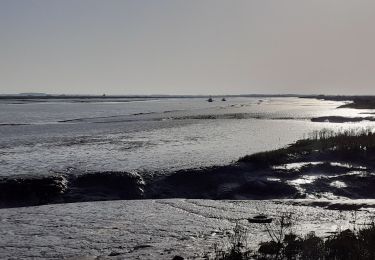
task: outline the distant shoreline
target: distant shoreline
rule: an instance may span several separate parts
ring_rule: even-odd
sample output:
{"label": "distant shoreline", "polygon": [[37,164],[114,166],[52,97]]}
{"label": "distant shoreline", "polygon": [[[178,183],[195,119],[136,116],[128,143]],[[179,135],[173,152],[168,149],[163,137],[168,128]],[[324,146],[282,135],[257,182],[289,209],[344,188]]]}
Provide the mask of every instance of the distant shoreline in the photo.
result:
{"label": "distant shoreline", "polygon": [[36,94],[0,94],[0,100],[56,100],[72,99],[77,100],[81,99],[88,100],[98,100],[96,99],[107,100],[132,99],[158,99],[179,98],[183,99],[190,98],[224,98],[251,97],[256,98],[275,97],[286,98],[290,97],[303,98],[308,98],[333,101],[348,101],[350,103],[337,107],[340,108],[371,109],[375,109],[375,95],[311,95],[289,94],[249,94],[227,95],[162,95],[164,94],[158,95],[68,95],[46,94]]}
{"label": "distant shoreline", "polygon": [[151,98],[206,98],[211,97],[215,98],[224,97],[283,97],[302,97],[301,95],[291,94],[255,94],[233,95],[51,95],[47,94],[43,95],[26,95],[16,94],[14,95],[0,95],[0,100],[3,99],[112,99],[135,98],[142,98],[146,99]]}

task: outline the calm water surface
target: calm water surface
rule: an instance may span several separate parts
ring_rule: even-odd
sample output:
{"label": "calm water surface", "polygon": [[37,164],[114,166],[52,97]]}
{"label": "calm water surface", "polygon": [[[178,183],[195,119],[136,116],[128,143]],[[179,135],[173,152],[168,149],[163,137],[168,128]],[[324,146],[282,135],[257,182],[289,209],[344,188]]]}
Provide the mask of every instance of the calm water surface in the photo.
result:
{"label": "calm water surface", "polygon": [[322,101],[311,99],[289,98],[246,98],[230,98],[227,102],[217,101],[210,103],[200,98],[145,100],[122,100],[114,102],[108,102],[101,100],[97,102],[78,102],[70,100],[42,102],[20,102],[0,101],[0,175],[4,176],[18,174],[46,174],[74,169],[80,171],[121,171],[136,170],[144,174],[161,174],[178,169],[227,164],[245,155],[253,153],[282,147],[303,137],[311,131],[323,128],[344,129],[342,128],[374,127],[374,123],[350,123],[338,124],[309,122],[312,117],[329,115],[358,116],[366,110],[344,109],[335,109],[343,102]]}

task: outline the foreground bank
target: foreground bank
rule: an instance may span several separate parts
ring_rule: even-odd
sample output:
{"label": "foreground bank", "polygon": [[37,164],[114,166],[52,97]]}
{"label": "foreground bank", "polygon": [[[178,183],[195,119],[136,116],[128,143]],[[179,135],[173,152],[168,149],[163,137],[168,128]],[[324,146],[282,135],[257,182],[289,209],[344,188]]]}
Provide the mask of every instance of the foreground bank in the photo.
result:
{"label": "foreground bank", "polygon": [[[313,201],[224,201],[175,199],[173,200],[142,200],[95,202],[47,205],[35,207],[0,209],[0,259],[9,259],[17,255],[17,259],[41,258],[46,259],[66,258],[83,259],[107,259],[166,259],[170,260],[176,255],[192,259],[198,259],[203,258],[206,252],[212,252],[214,245],[222,243],[237,223],[246,226],[254,238],[251,242],[251,247],[256,248],[260,242],[270,240],[261,225],[247,223],[247,218],[261,213],[276,216],[281,212],[293,212],[296,220],[295,231],[301,235],[313,230],[320,236],[326,236],[339,229],[351,228],[353,216],[352,211],[344,211],[332,210],[322,207],[312,206]],[[357,223],[363,223],[370,216],[375,204],[375,200],[357,201],[328,201],[324,206],[335,205],[358,206],[357,217]]]}

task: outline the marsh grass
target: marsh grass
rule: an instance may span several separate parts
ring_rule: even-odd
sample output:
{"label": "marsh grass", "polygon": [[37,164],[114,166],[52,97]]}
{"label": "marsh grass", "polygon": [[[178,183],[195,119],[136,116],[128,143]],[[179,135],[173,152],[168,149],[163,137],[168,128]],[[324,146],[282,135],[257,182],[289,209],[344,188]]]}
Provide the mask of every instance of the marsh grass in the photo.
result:
{"label": "marsh grass", "polygon": [[297,161],[307,161],[313,159],[331,160],[356,161],[371,161],[368,159],[375,159],[375,134],[373,130],[369,128],[362,128],[360,129],[355,129],[336,131],[325,129],[318,131],[314,131],[305,138],[294,143],[287,147],[271,151],[258,153],[246,156],[240,159],[238,162],[246,163],[250,163],[255,167],[265,167]]}
{"label": "marsh grass", "polygon": [[301,146],[299,145],[306,146],[304,145],[311,146],[311,149],[317,148],[324,149],[347,150],[360,150],[375,149],[375,134],[372,129],[368,128],[362,128],[360,129],[351,129],[338,131],[334,131],[329,129],[324,129],[310,133],[307,138],[299,141],[294,145]]}
{"label": "marsh grass", "polygon": [[[207,259],[222,260],[248,260],[252,259],[259,260],[375,260],[375,224],[374,219],[370,220],[367,224],[359,228],[354,224],[352,229],[343,230],[324,238],[316,236],[313,231],[303,236],[298,235],[294,233],[289,229],[293,222],[289,215],[282,214],[276,222],[276,234],[269,234],[270,240],[259,245],[258,251],[253,252],[245,246],[247,239],[251,239],[251,235],[246,229],[236,226],[233,234],[236,239],[229,240],[229,245],[223,251],[216,248],[214,257]],[[355,220],[351,221],[355,223]]]}
{"label": "marsh grass", "polygon": [[207,255],[206,259],[221,260],[241,260],[252,259],[253,252],[249,248],[248,242],[250,235],[248,229],[238,223],[236,223],[235,227],[228,237],[223,242],[221,246],[217,244],[214,245],[214,250],[212,258]]}

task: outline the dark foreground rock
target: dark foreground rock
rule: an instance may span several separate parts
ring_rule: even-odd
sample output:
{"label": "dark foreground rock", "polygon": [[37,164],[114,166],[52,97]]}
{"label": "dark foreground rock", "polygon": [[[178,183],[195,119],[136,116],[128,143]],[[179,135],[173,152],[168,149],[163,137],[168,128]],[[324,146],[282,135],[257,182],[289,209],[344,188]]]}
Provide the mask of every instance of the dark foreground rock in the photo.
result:
{"label": "dark foreground rock", "polygon": [[169,176],[161,178],[153,183],[148,191],[148,197],[153,198],[181,198],[226,199],[250,199],[289,198],[293,197],[297,194],[297,190],[283,181],[275,181],[267,178],[273,176],[272,171],[258,171],[251,165],[231,165],[233,166],[215,167],[206,169],[188,170],[184,170],[176,172]]}
{"label": "dark foreground rock", "polygon": [[92,173],[75,176],[71,181],[72,184],[66,197],[66,200],[74,202],[79,201],[102,200],[127,199],[138,199],[143,198],[144,192],[144,186],[145,184],[141,176],[136,173],[122,172],[100,172],[98,173]]}
{"label": "dark foreground rock", "polygon": [[72,175],[56,174],[49,176],[22,176],[4,177],[0,179],[0,207],[8,207],[38,205],[53,203],[61,203],[106,200],[127,199],[138,199],[143,197],[144,189],[144,181],[138,174],[126,172],[103,172],[99,173],[91,173],[80,175]]}
{"label": "dark foreground rock", "polygon": [[0,179],[0,207],[13,206],[17,206],[36,205],[54,202],[61,202],[60,198],[68,190],[68,180],[64,176],[55,175],[51,176],[19,176],[4,178]]}

